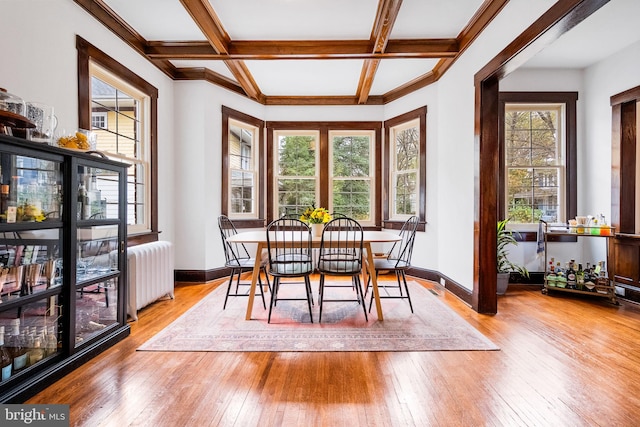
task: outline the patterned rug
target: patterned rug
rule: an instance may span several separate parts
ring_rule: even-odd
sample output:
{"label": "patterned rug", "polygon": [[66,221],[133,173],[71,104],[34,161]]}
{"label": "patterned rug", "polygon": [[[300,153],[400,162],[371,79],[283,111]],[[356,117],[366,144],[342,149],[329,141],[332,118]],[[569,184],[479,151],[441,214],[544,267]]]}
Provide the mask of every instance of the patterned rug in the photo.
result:
{"label": "patterned rug", "polygon": [[[256,294],[252,320],[244,321],[247,298],[230,296],[226,309],[222,309],[226,288],[226,283],[217,288],[180,317],[137,349],[143,351],[240,351],[255,352],[264,351],[275,352],[292,351],[303,352],[352,351],[432,351],[495,350],[500,349],[441,301],[439,294],[411,281],[409,285],[414,311],[412,315],[407,299],[382,299],[384,321],[378,321],[373,307],[369,316],[369,321],[365,321],[362,306],[355,302],[325,302],[323,308],[322,323],[318,323],[317,283],[312,283],[314,294],[313,318],[315,323],[310,323],[307,301],[279,301],[273,311],[271,323],[267,323],[270,293],[265,293],[267,310],[263,308],[261,298]],[[351,298],[356,294],[350,287],[325,289],[325,299]],[[302,284],[283,284],[280,292],[282,298],[287,291],[291,297],[305,296]]]}

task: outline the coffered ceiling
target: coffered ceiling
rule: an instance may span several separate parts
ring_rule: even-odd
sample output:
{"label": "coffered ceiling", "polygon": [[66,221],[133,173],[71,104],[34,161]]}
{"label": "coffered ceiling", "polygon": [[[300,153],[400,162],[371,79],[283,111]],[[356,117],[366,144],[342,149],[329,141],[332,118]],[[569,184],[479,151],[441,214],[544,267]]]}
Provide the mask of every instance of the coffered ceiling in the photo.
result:
{"label": "coffered ceiling", "polygon": [[[205,80],[267,105],[334,105],[385,104],[438,80],[510,0],[145,0],[73,0],[174,80]],[[561,40],[538,55],[527,65],[534,67],[583,67],[611,52],[613,46],[620,47],[640,38],[637,23],[623,23],[637,18],[640,0],[611,0],[589,25],[579,25]]]}
{"label": "coffered ceiling", "polygon": [[268,105],[289,104],[352,105],[386,103],[436,81],[509,0],[232,0],[74,0],[174,80],[203,79]]}

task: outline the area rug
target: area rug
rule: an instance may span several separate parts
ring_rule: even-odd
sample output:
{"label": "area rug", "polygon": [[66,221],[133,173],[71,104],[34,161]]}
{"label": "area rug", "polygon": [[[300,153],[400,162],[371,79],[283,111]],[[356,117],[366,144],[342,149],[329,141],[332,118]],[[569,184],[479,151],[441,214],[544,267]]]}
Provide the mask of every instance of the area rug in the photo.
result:
{"label": "area rug", "polygon": [[[414,351],[498,350],[499,348],[441,301],[438,293],[412,281],[409,285],[414,311],[412,315],[407,299],[382,299],[384,320],[378,322],[374,305],[366,322],[361,305],[356,302],[325,302],[323,307],[322,322],[318,323],[319,308],[317,298],[317,284],[313,285],[315,304],[312,311],[314,323],[310,323],[307,301],[279,301],[273,311],[271,323],[267,323],[270,293],[265,293],[267,309],[263,308],[260,296],[256,295],[251,321],[244,320],[248,299],[243,297],[230,297],[226,309],[222,310],[226,288],[226,283],[217,288],[180,317],[137,349],[142,351],[211,352],[260,352],[264,351],[273,352]],[[325,299],[351,298],[356,294],[350,287],[326,289]],[[290,297],[304,297],[304,287],[300,284],[282,284],[281,297],[288,291]],[[387,291],[381,290],[382,296]]]}

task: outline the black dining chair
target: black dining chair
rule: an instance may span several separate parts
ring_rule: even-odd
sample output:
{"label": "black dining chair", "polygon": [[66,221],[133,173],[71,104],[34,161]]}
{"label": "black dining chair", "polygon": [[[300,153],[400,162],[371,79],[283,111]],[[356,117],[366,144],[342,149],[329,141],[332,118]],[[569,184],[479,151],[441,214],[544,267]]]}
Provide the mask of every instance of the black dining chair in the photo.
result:
{"label": "black dining chair", "polygon": [[[377,278],[380,271],[393,271],[396,276],[397,284],[391,284],[387,282],[383,284],[378,281],[379,294],[381,299],[388,298],[396,298],[407,299],[412,313],[414,312],[408,287],[405,272],[411,265],[411,261],[415,236],[418,224],[418,218],[412,215],[404,224],[399,234],[401,239],[395,243],[385,257],[378,258],[374,258],[374,270]],[[374,296],[372,291],[369,308],[370,312],[373,302]],[[369,288],[371,279],[369,278],[367,285],[367,293]]]}
{"label": "black dining chair", "polygon": [[[321,322],[324,302],[342,302],[355,301],[362,305],[365,318],[368,322],[366,306],[360,276],[362,272],[363,238],[363,231],[361,226],[357,221],[347,217],[340,217],[331,221],[324,226],[319,252],[317,265],[320,275],[319,298],[319,322]],[[357,298],[339,298],[327,299],[325,293],[325,288],[346,288],[344,287],[355,288]],[[325,275],[338,276],[351,276],[351,284],[347,285],[339,282],[325,282]]]}
{"label": "black dining chair", "polygon": [[[280,218],[273,221],[267,226],[268,272],[273,278],[271,298],[268,319],[270,324],[272,312],[278,301],[297,301],[306,299],[309,310],[310,320],[313,324],[312,305],[314,304],[311,290],[310,275],[314,270],[312,254],[312,238],[310,228],[303,222],[298,219],[290,218]],[[279,296],[280,287],[284,284],[291,286],[300,284],[304,283],[306,298],[290,296],[284,297]],[[300,278],[304,278],[304,282],[282,281],[283,278]]]}
{"label": "black dining chair", "polygon": [[[250,286],[250,282],[241,282],[241,273],[254,270],[255,258],[251,257],[244,244],[231,242],[227,239],[238,232],[232,221],[225,214],[218,217],[218,223],[221,234],[226,260],[225,264],[231,271],[224,302],[223,309],[225,309],[229,297],[247,296],[250,294],[240,292],[240,286]],[[258,283],[264,309],[266,309],[266,305],[262,281],[258,275]],[[266,272],[266,260],[261,263],[261,271],[264,272],[268,287],[271,287],[268,276]],[[234,276],[236,277],[236,283],[235,290],[232,291]],[[261,254],[256,255],[261,256]]]}

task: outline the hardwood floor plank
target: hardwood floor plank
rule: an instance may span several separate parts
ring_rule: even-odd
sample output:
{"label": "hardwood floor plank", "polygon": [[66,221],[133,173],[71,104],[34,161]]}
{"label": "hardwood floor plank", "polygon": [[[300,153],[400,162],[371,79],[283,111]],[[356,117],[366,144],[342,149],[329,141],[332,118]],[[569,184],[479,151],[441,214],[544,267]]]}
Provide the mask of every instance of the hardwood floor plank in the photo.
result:
{"label": "hardwood floor plank", "polygon": [[159,301],[140,311],[138,322],[132,322],[130,336],[33,397],[27,403],[69,403],[72,426],[255,426],[259,425],[378,426],[423,425],[435,426],[490,425],[556,426],[563,425],[635,425],[640,416],[640,308],[632,304],[613,305],[601,299],[594,300],[548,295],[523,287],[512,287],[499,301],[498,314],[491,316],[475,313],[465,303],[436,284],[425,281],[419,282],[437,292],[442,301],[500,347],[500,351],[299,353],[136,352],[137,348],[219,285],[223,280],[214,283],[176,286],[176,299]]}

